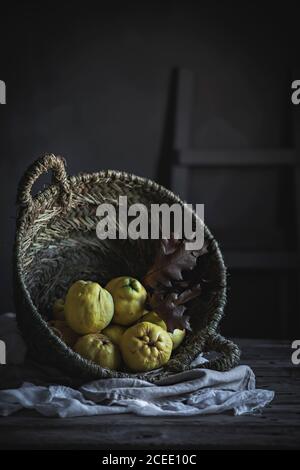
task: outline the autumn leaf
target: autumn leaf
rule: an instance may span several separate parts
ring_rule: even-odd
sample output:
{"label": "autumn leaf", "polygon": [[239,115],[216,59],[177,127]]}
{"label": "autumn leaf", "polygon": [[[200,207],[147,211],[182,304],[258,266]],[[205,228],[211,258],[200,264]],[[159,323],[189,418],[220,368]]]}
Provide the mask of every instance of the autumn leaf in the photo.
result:
{"label": "autumn leaf", "polygon": [[187,289],[181,293],[173,292],[165,294],[161,291],[157,291],[149,295],[149,303],[151,307],[167,324],[168,331],[172,331],[177,328],[191,330],[189,319],[191,318],[185,314],[186,308],[184,304],[191,300],[199,295],[201,291],[201,286],[197,285],[192,288]]}
{"label": "autumn leaf", "polygon": [[183,281],[183,272],[193,270],[197,263],[197,259],[208,252],[207,242],[205,242],[202,248],[198,250],[187,250],[186,246],[187,240],[179,240],[172,237],[169,239],[164,239],[162,240],[153,265],[148,271],[144,278],[143,283],[145,286],[155,289],[161,285],[167,287],[172,287],[172,281]]}

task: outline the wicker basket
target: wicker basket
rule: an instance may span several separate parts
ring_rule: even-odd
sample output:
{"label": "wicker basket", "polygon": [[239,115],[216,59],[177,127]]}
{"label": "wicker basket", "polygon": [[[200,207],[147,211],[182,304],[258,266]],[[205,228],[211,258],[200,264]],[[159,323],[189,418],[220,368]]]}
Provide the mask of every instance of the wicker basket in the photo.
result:
{"label": "wicker basket", "polygon": [[[18,323],[32,357],[42,363],[57,366],[70,376],[83,381],[101,378],[124,377],[139,377],[152,382],[171,373],[189,369],[193,360],[202,351],[213,350],[221,353],[204,366],[223,371],[232,367],[239,361],[239,350],[237,346],[217,333],[217,328],[221,318],[226,300],[226,272],[221,253],[217,243],[206,226],[205,237],[209,242],[209,253],[205,255],[202,268],[209,271],[210,278],[216,281],[213,285],[219,285],[192,301],[189,306],[193,329],[165,367],[145,374],[131,374],[126,371],[114,371],[106,369],[84,359],[67,347],[46,324],[51,315],[51,308],[55,299],[64,296],[71,283],[78,279],[96,280],[102,285],[115,276],[130,275],[141,279],[153,261],[157,247],[157,240],[99,240],[96,235],[96,225],[99,220],[95,215],[99,203],[108,202],[117,206],[119,195],[127,195],[129,205],[137,201],[148,206],[152,203],[184,203],[168,190],[152,181],[123,172],[109,171],[67,177],[64,159],[53,155],[46,155],[33,163],[26,171],[19,185],[18,198],[18,213],[14,255],[14,292]],[[34,197],[30,194],[33,185],[40,175],[50,170],[54,173],[52,184]]]}

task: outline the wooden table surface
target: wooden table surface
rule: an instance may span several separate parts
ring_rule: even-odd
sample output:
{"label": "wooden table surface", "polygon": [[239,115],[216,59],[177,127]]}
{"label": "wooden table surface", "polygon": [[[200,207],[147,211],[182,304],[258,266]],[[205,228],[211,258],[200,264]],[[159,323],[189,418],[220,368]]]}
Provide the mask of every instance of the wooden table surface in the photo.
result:
{"label": "wooden table surface", "polygon": [[257,387],[274,390],[276,394],[271,406],[265,409],[262,414],[245,416],[219,415],[182,418],[170,417],[140,417],[132,415],[114,415],[63,419],[42,417],[34,412],[21,412],[9,417],[0,418],[0,448],[35,449],[148,449],[244,449],[251,448],[296,449],[300,448],[300,366],[293,366],[291,362],[291,342],[282,341],[256,340],[237,340],[243,351],[241,363],[251,365],[257,377]]}

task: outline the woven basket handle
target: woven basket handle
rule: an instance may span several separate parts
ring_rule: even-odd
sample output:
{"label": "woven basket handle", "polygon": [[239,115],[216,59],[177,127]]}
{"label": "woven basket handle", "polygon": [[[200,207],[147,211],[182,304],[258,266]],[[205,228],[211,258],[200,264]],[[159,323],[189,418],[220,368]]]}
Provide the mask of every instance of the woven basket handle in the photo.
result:
{"label": "woven basket handle", "polygon": [[218,357],[209,361],[208,363],[204,363],[201,367],[212,369],[220,371],[224,371],[228,370],[232,368],[238,364],[240,359],[240,350],[238,346],[233,342],[219,334],[216,333],[209,335],[205,343],[205,351],[214,351],[220,353]]}
{"label": "woven basket handle", "polygon": [[[235,366],[239,363],[240,355],[240,350],[236,344],[217,333],[209,333],[206,337],[202,337],[196,348],[196,354],[192,345],[188,345],[191,349],[187,354],[189,361],[187,365],[180,354],[178,360],[176,356],[168,363],[167,369],[173,372],[181,372],[185,370],[190,370],[194,368],[203,368],[224,371],[228,370]],[[201,364],[194,366],[191,365],[191,360],[201,352],[215,352],[219,353],[217,357]]]}
{"label": "woven basket handle", "polygon": [[30,165],[24,174],[19,184],[17,198],[17,203],[22,206],[31,206],[33,203],[33,198],[31,192],[33,185],[41,175],[51,170],[53,171],[52,181],[60,186],[62,193],[68,196],[70,195],[68,178],[65,167],[65,161],[62,157],[51,154],[46,154],[38,159]]}

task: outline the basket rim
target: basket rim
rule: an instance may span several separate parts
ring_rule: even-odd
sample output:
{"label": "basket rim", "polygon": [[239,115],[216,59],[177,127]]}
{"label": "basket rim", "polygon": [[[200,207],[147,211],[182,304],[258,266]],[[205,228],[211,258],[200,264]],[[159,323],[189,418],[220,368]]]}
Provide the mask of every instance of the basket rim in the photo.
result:
{"label": "basket rim", "polygon": [[[14,262],[15,278],[28,305],[37,327],[43,335],[47,339],[58,355],[63,356],[68,355],[68,358],[76,362],[79,369],[83,368],[95,377],[104,377],[140,378],[148,381],[151,374],[117,371],[113,371],[104,368],[82,357],[65,344],[61,339],[54,334],[34,304],[29,291],[26,285],[22,271],[20,251],[23,233],[27,220],[27,216],[32,213],[32,207],[30,208],[26,205],[19,205],[19,212],[17,216],[17,225],[15,241],[14,258]],[[77,175],[68,176],[68,181],[70,185],[70,191],[75,190],[78,184],[82,183],[86,184],[91,183],[100,184],[100,180],[120,180],[124,182],[136,182],[150,190],[157,192],[163,196],[168,197],[174,202],[178,202],[182,206],[186,204],[177,194],[154,181],[148,178],[140,176],[128,172],[109,169],[91,173],[80,173]],[[205,237],[214,243],[214,250],[220,271],[223,279],[224,285],[217,294],[217,300],[220,305],[221,317],[226,300],[226,269],[221,251],[218,244],[205,223],[203,223],[205,232]],[[52,198],[51,204],[56,201],[60,192],[60,185],[56,183],[50,185],[33,197],[33,203],[36,208],[41,208],[46,200],[49,204],[49,199]],[[209,328],[210,335],[216,331],[217,324]],[[17,319],[21,315],[16,307]],[[193,208],[192,210],[193,216],[198,217]],[[109,182],[101,181],[101,185]],[[201,351],[195,351],[195,356]],[[168,365],[162,368],[167,369]]]}

